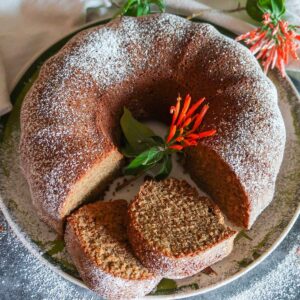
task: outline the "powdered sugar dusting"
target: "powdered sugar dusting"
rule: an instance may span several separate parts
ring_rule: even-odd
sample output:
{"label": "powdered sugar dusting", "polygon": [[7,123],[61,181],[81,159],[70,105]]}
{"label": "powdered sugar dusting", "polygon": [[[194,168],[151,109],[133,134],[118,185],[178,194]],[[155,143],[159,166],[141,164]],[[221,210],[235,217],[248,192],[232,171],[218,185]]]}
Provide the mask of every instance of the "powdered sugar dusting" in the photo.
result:
{"label": "powdered sugar dusting", "polygon": [[207,77],[216,85],[216,93],[208,97],[210,107],[208,120],[206,120],[205,128],[217,128],[217,136],[203,141],[203,143],[213,148],[230,167],[237,176],[251,204],[250,225],[254,223],[257,217],[273,198],[275,183],[283,157],[286,136],[284,122],[278,107],[278,100],[276,88],[270,80],[265,76],[256,60],[249,50],[234,41],[219,35],[212,27],[208,27],[204,51],[199,44],[200,54],[204,56],[201,66],[207,70]]}
{"label": "powdered sugar dusting", "polygon": [[[126,299],[139,298],[151,292],[162,278],[147,271],[133,255],[129,251],[127,244],[129,242],[124,240],[120,241],[112,237],[107,236],[107,240],[103,243],[114,244],[113,248],[115,253],[108,251],[105,245],[95,253],[93,253],[93,247],[89,248],[91,245],[86,246],[90,249],[85,248],[84,241],[84,233],[80,228],[76,228],[81,221],[80,218],[73,224],[71,220],[66,227],[65,239],[67,248],[82,277],[89,287],[107,299]],[[119,272],[117,275],[113,267],[107,270],[102,263],[102,260],[98,261],[98,258],[102,256],[104,260],[109,260],[112,255],[117,255],[111,261],[112,264],[119,260]],[[97,234],[101,233],[102,228],[101,224],[97,224],[101,227],[96,228],[94,244],[97,244]],[[120,214],[126,213],[126,209],[121,212],[120,206],[115,209],[120,210]],[[132,266],[138,273],[133,274]],[[86,212],[88,218],[90,212]],[[102,242],[99,238],[98,242]]]}
{"label": "powdered sugar dusting", "polygon": [[137,71],[145,67],[152,68],[159,66],[159,60],[150,59],[153,52],[154,39],[164,38],[172,44],[169,51],[173,50],[175,41],[184,39],[188,22],[175,17],[163,15],[155,17],[155,22],[145,19],[144,25],[134,18],[125,18],[91,30],[84,31],[74,38],[56,55],[47,62],[42,69],[39,78],[24,101],[21,117],[22,130],[21,141],[21,162],[31,188],[33,200],[42,215],[47,213],[54,222],[60,221],[60,207],[78,177],[91,167],[95,161],[99,161],[107,149],[111,147],[95,124],[95,116],[97,108],[97,101],[107,87],[120,82],[130,76],[134,76]]}
{"label": "powdered sugar dusting", "polygon": [[68,65],[72,68],[78,68],[85,73],[90,74],[94,80],[103,86],[106,86],[116,82],[120,82],[128,73],[133,71],[131,63],[126,57],[128,56],[126,49],[122,44],[123,40],[119,31],[104,27],[92,32],[82,39],[82,46],[68,57]]}
{"label": "powdered sugar dusting", "polygon": [[[177,280],[178,287],[184,285],[196,282],[199,286],[199,291],[214,284],[223,283],[224,279],[228,279],[241,270],[240,263],[252,261],[256,262],[257,256],[254,257],[254,253],[261,255],[269,251],[270,247],[283,231],[295,213],[299,200],[297,193],[299,186],[299,139],[295,135],[295,127],[298,121],[290,115],[296,113],[292,106],[299,101],[287,82],[278,81],[277,76],[271,76],[279,89],[281,109],[285,119],[289,142],[286,146],[285,158],[276,187],[276,195],[274,200],[271,204],[258,219],[248,234],[253,240],[241,239],[236,243],[232,254],[212,267],[218,275],[210,276],[201,274],[182,280]],[[45,250],[39,243],[46,244],[55,238],[54,232],[36,217],[36,209],[32,207],[30,195],[27,185],[19,169],[19,155],[18,150],[19,132],[17,116],[19,112],[18,106],[14,106],[14,121],[13,125],[6,126],[6,142],[0,152],[3,169],[1,165],[0,183],[1,195],[0,204],[7,208],[9,215],[12,219],[14,224],[18,224],[16,231],[21,235],[37,241],[37,245],[31,241],[31,249],[39,247],[40,251]],[[25,295],[29,297],[34,290],[36,296],[52,299],[59,295],[64,299],[97,299],[90,291],[76,288],[30,257],[10,234],[6,236],[10,251],[15,253],[13,260],[8,260],[7,251],[1,254],[4,272],[0,272],[3,286],[10,291],[11,298],[15,296],[15,286],[9,288],[9,284],[15,280],[9,280],[10,276],[15,277],[7,266],[14,266],[18,273],[25,277],[26,283],[21,285]],[[242,292],[242,296],[247,299],[254,295],[273,295],[271,291],[277,291],[278,295],[282,295],[282,291],[286,290],[285,296],[292,297],[298,293],[300,287],[294,284],[299,275],[292,266],[296,265],[294,252],[291,252],[291,259],[284,260],[283,268],[274,268],[273,262],[268,266],[273,275],[268,277],[268,289],[263,278],[258,277],[262,282],[254,285],[255,294],[251,288],[248,292]],[[236,280],[232,287],[231,292],[238,288],[239,292],[245,289],[246,280],[241,282],[239,289]],[[47,101],[48,107],[54,107],[53,112],[59,112],[59,103]],[[67,125],[69,121],[69,115],[60,114],[60,121],[65,120]],[[66,253],[61,252],[52,256],[54,257],[67,258]],[[295,235],[289,241],[296,241],[299,235]],[[224,88],[220,87],[216,92],[221,94]],[[43,117],[47,117],[49,111],[45,109]],[[85,98],[86,90],[85,89],[80,92]],[[47,93],[51,94],[51,84]],[[63,270],[58,270],[59,274],[64,274]],[[55,87],[60,83],[53,81]],[[83,101],[80,105],[84,106],[87,102]],[[89,86],[95,86],[92,81]],[[37,107],[34,102],[32,108]],[[185,289],[184,294],[190,291]],[[181,171],[180,176],[185,176]],[[15,260],[18,256],[21,260]],[[62,260],[59,264],[64,265]],[[41,257],[42,253],[36,255]],[[23,265],[18,265],[21,261]]]}
{"label": "powdered sugar dusting", "polygon": [[75,47],[67,57],[66,65],[66,69],[78,69],[86,74],[90,74],[101,89],[102,89],[122,81],[126,79],[129,75],[135,76],[139,69],[159,67],[160,61],[153,59],[155,48],[155,40],[163,39],[165,42],[170,44],[170,48],[174,47],[174,42],[179,42],[184,39],[187,31],[191,23],[180,18],[171,15],[163,14],[149,19],[146,18],[142,21],[135,18],[124,18],[115,21],[106,26],[98,28],[92,31],[88,30],[76,39],[76,45],[80,43],[79,47]]}
{"label": "powdered sugar dusting", "polygon": [[[277,106],[274,88],[266,79],[256,61],[247,49],[235,42],[220,35],[212,26],[193,23],[178,17],[166,14],[140,18],[122,18],[112,22],[107,25],[84,31],[70,41],[58,54],[48,61],[42,69],[39,79],[27,97],[23,106],[21,119],[22,127],[21,152],[23,168],[30,184],[34,202],[55,221],[60,219],[58,210],[78,177],[91,167],[107,150],[111,141],[103,139],[103,134],[95,123],[98,100],[110,88],[123,81],[134,80],[146,71],[155,72],[164,65],[165,72],[177,74],[176,69],[185,61],[189,62],[189,67],[194,56],[200,60],[208,78],[218,86],[216,97],[228,96],[228,102],[224,101],[222,110],[208,126],[213,126],[222,132],[211,144],[231,167],[238,176],[256,210],[251,217],[253,222],[262,209],[271,201],[276,177],[282,157],[285,138],[284,125]],[[276,139],[276,144],[265,138],[265,129]],[[232,106],[240,108],[241,112],[235,113]],[[231,130],[234,121],[236,130]],[[212,101],[210,110],[214,109]],[[158,52],[156,47],[162,47]],[[215,104],[220,107],[219,101]]]}
{"label": "powdered sugar dusting", "polygon": [[[264,208],[269,204],[273,197],[275,183],[277,176],[283,157],[284,147],[286,138],[285,129],[282,117],[277,104],[277,94],[275,89],[269,81],[265,80],[260,80],[251,84],[251,93],[242,86],[230,86],[224,89],[223,95],[227,96],[234,95],[237,100],[234,105],[238,109],[243,110],[242,114],[235,114],[224,123],[218,126],[225,137],[220,143],[217,139],[213,142],[216,150],[232,168],[240,179],[244,189],[250,197],[254,210],[250,221],[251,225]],[[243,103],[248,102],[247,108]]]}

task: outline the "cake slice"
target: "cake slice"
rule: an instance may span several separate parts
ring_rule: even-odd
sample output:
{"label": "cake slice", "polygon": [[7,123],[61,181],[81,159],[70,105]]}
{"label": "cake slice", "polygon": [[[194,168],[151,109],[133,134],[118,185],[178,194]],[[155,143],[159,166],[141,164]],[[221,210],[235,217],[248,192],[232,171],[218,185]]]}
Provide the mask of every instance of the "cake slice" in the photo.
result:
{"label": "cake slice", "polygon": [[185,181],[170,178],[163,181],[146,181],[129,207],[128,233],[129,239],[136,255],[144,265],[154,272],[169,278],[181,278],[193,275],[220,260],[226,256],[231,252],[236,232],[224,224],[224,220],[218,207],[206,197],[200,197],[196,189],[192,187]]}
{"label": "cake slice", "polygon": [[109,202],[99,201],[91,204],[87,204],[73,213],[68,217],[65,235],[66,247],[83,280],[87,286],[106,299],[131,299],[141,297],[150,292],[162,278],[150,272],[147,268],[143,266],[133,254],[127,238],[126,228],[127,210],[127,202],[124,200],[116,200]]}

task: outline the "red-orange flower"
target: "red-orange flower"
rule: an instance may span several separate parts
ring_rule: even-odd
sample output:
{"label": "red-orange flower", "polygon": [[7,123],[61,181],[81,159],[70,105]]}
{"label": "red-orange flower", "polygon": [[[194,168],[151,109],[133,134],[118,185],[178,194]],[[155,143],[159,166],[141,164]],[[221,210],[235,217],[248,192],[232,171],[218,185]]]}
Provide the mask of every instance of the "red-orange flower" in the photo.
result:
{"label": "red-orange flower", "polygon": [[190,107],[192,99],[189,93],[185,98],[181,112],[180,109],[181,96],[178,97],[176,106],[172,106],[169,113],[173,114],[172,121],[170,128],[169,133],[166,139],[166,143],[169,149],[171,149],[179,151],[187,147],[193,146],[197,145],[199,140],[206,137],[213,136],[217,131],[214,129],[202,132],[198,132],[204,118],[209,108],[207,104],[203,106],[199,113],[197,111],[205,100],[205,98],[200,99]]}
{"label": "red-orange flower", "polygon": [[261,59],[265,74],[270,68],[272,69],[275,67],[279,69],[283,77],[286,77],[285,65],[288,64],[289,56],[296,60],[299,59],[296,51],[300,46],[299,42],[300,40],[300,36],[296,32],[298,26],[289,25],[286,20],[279,20],[276,18],[272,18],[271,14],[265,13],[263,16],[262,26],[247,33],[241,35],[235,39],[239,41],[243,40],[246,44],[251,46],[250,51],[255,55],[257,59]]}

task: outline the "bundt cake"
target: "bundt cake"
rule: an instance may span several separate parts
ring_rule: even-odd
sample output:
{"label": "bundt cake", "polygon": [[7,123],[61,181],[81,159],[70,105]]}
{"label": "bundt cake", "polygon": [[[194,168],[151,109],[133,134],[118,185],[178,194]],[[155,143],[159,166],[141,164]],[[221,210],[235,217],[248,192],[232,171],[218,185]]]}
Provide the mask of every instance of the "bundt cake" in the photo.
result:
{"label": "bundt cake", "polygon": [[70,215],[67,219],[67,223],[65,235],[66,247],[82,278],[89,287],[105,299],[128,299],[139,298],[151,292],[162,278],[152,273],[139,262],[137,258],[133,255],[127,237],[126,231],[127,209],[127,202],[124,200],[116,200],[109,202],[98,201],[94,203],[85,205]]}
{"label": "bundt cake", "polygon": [[153,118],[168,123],[169,109],[177,95],[190,93],[194,100],[205,96],[209,101],[210,109],[206,117],[204,128],[216,128],[219,132],[187,152],[187,167],[194,180],[211,195],[230,220],[248,229],[261,212],[272,200],[276,178],[283,156],[285,141],[285,127],[278,107],[276,89],[270,80],[265,76],[253,55],[243,46],[221,34],[211,25],[191,22],[183,18],[168,14],[159,14],[137,18],[125,17],[114,20],[107,24],[83,31],[70,40],[59,52],[44,64],[36,81],[24,100],[21,113],[21,138],[20,149],[22,169],[29,184],[34,205],[43,219],[58,232],[62,232],[64,218],[83,201],[97,186],[103,188],[120,168],[123,159],[118,149],[121,135],[119,121],[125,105],[139,119]]}
{"label": "bundt cake", "polygon": [[236,232],[224,224],[224,219],[218,207],[205,197],[200,197],[196,189],[190,186],[186,181],[171,178],[159,182],[155,181],[146,181],[129,207],[128,214],[128,237],[135,253],[142,263],[145,266],[155,273],[170,278],[182,278],[194,275],[209,266],[222,259],[230,253],[233,247],[233,243]]}

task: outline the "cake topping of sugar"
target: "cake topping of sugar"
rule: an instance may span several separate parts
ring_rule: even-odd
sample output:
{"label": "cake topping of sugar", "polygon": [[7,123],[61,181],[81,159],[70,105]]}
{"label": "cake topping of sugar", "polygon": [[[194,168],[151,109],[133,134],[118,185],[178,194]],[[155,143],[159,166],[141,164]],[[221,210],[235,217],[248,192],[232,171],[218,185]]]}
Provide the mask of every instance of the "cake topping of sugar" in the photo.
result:
{"label": "cake topping of sugar", "polygon": [[[207,91],[211,95],[200,95],[208,98],[210,105],[210,128],[218,128],[219,134],[209,140],[210,145],[234,171],[239,178],[254,205],[265,190],[269,201],[274,190],[274,184],[282,157],[285,138],[285,129],[277,104],[277,98],[275,89],[269,80],[265,77],[253,55],[246,48],[234,41],[221,35],[211,25],[191,22],[185,19],[167,14],[161,14],[138,18],[126,18],[117,19],[105,25],[83,31],[70,40],[63,48],[43,66],[38,79],[24,101],[21,116],[22,131],[21,142],[21,160],[23,169],[31,187],[33,201],[42,206],[44,212],[56,220],[60,219],[59,211],[71,189],[80,177],[107,154],[116,149],[113,143],[115,132],[107,134],[105,127],[113,127],[115,123],[119,123],[116,106],[130,103],[113,103],[110,96],[113,92],[115,101],[122,99],[121,95],[135,93],[135,82],[139,80],[139,88],[150,94],[154,92],[148,85],[154,73],[159,79],[155,84],[172,84],[195,93],[198,87],[205,90],[204,85],[210,82],[216,89],[208,87]],[[153,103],[153,107],[147,106],[143,99],[132,99],[139,110],[162,109],[157,103]],[[203,82],[197,78],[187,78],[188,74],[201,74]],[[193,73],[186,72],[193,68]],[[273,138],[266,138],[267,134]]]}

